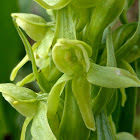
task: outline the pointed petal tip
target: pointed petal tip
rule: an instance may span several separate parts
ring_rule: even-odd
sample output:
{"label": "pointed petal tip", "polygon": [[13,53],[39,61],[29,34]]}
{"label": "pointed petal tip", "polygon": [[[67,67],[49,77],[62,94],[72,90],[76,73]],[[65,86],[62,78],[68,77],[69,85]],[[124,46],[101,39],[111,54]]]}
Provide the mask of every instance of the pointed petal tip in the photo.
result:
{"label": "pointed petal tip", "polygon": [[11,13],[11,17],[14,18],[16,18],[18,13]]}
{"label": "pointed petal tip", "polygon": [[10,81],[14,81],[15,77],[12,72],[10,76]]}
{"label": "pointed petal tip", "polygon": [[93,120],[89,122],[85,122],[86,127],[91,130],[94,131],[96,130],[95,122],[94,119]]}
{"label": "pointed petal tip", "polygon": [[87,128],[93,131],[97,130],[96,129],[96,127],[94,126],[91,127],[87,126]]}

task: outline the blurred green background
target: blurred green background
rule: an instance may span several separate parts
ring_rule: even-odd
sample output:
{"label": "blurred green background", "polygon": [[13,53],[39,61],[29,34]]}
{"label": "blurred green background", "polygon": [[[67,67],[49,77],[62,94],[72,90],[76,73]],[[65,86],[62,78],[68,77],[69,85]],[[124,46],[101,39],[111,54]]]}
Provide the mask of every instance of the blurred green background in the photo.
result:
{"label": "blurred green background", "polygon": [[[39,6],[32,0],[1,0],[0,3],[1,8],[0,9],[0,61],[0,83],[5,83],[10,82],[9,78],[12,70],[25,54],[25,51],[22,43],[18,35],[12,22],[12,19],[10,15],[11,13],[15,12],[32,13],[37,14],[48,20],[48,18],[44,9]],[[18,114],[3,98],[0,93],[0,140],[18,140],[20,139],[20,135],[22,124],[24,120],[24,117]],[[135,136],[140,139],[140,92],[138,92],[137,112],[135,124]],[[128,14],[129,21],[133,21],[137,20],[137,1],[136,1]],[[24,70],[24,74],[22,69],[19,73],[17,80],[29,73],[30,69],[30,64],[28,64],[23,68]],[[138,67],[139,65],[138,73],[140,79],[140,60],[138,60]]]}
{"label": "blurred green background", "polygon": [[[9,77],[12,70],[23,57],[25,55],[25,51],[22,43],[12,22],[11,13],[19,12],[28,13],[32,13],[40,15],[46,19],[46,11],[35,3],[33,0],[1,0],[0,3],[1,8],[0,9],[0,60],[0,83],[5,83],[10,82],[10,81]],[[3,98],[1,94],[0,95],[0,140],[18,140],[20,139],[20,135],[22,124],[24,120],[24,117],[17,113],[17,111],[12,108]],[[18,79],[20,79],[28,73],[29,73],[31,67],[30,64],[27,64],[24,69],[24,73],[22,72],[23,70],[20,71],[18,75]]]}

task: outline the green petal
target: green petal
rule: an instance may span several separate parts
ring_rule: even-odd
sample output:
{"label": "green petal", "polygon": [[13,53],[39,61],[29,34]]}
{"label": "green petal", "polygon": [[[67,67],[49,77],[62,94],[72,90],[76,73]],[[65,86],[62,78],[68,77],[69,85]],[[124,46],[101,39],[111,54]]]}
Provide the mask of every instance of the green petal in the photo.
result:
{"label": "green petal", "polygon": [[60,78],[55,84],[52,88],[49,94],[47,102],[47,106],[48,110],[47,108],[48,112],[47,110],[48,116],[49,118],[54,117],[56,113],[58,107],[59,101],[60,96],[65,86],[66,82],[72,79],[72,76],[69,76],[64,74],[64,76],[63,74]]}
{"label": "green petal", "polygon": [[136,76],[125,70],[119,68],[109,67],[100,66],[96,64],[92,63],[91,62],[91,66],[89,72],[87,74],[87,80],[91,83],[95,85],[96,85],[109,88],[119,88],[136,87],[140,87],[140,81]]}
{"label": "green petal", "polygon": [[38,41],[42,40],[45,35],[47,31],[52,25],[47,24],[47,22],[41,17],[36,15],[30,14],[17,13],[13,13],[11,16],[13,17],[19,27],[21,27],[33,40]]}
{"label": "green petal", "polygon": [[70,80],[69,82],[67,82],[65,90],[65,98],[64,109],[62,118],[61,123],[59,129],[59,139],[62,140],[62,139],[65,140],[86,140],[89,135],[90,130],[87,128],[84,122],[82,117],[76,100],[73,94],[72,89],[72,85]]}
{"label": "green petal", "polygon": [[84,121],[87,128],[93,130],[91,131],[95,131],[96,128],[95,127],[94,117],[92,112],[91,99],[91,86],[89,82],[87,81],[85,77],[75,77],[72,81],[72,87],[73,93],[76,99],[81,113]]}

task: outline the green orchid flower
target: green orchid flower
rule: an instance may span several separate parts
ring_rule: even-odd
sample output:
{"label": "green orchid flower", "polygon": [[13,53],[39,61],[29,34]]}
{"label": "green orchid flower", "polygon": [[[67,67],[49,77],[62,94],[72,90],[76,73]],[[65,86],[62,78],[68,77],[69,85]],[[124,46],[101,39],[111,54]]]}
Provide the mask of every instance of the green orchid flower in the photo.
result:
{"label": "green orchid flower", "polygon": [[[136,93],[134,91],[136,87],[140,87],[140,81],[137,76],[133,62],[140,57],[139,41],[140,37],[140,9],[139,12],[139,19],[138,23],[128,23],[126,14],[128,9],[135,0],[49,0],[33,0],[37,3],[44,8],[45,8],[52,21],[47,23],[42,17],[33,14],[15,13],[11,14],[13,22],[22,41],[25,47],[26,55],[13,70],[10,77],[11,81],[14,80],[19,70],[26,62],[31,61],[32,69],[33,72],[28,75],[20,81],[15,84],[0,84],[0,91],[5,100],[6,100],[21,114],[26,117],[23,126],[20,140],[25,140],[28,125],[31,124],[31,134],[33,140],[114,140],[129,139],[135,140],[134,136],[124,131],[128,131],[126,122],[129,114],[132,116],[130,122],[127,122],[131,125],[129,130],[132,130],[134,114],[135,97]],[[37,83],[40,91],[37,93],[22,86],[34,81]],[[122,25],[116,29],[113,28],[117,20],[121,20]],[[28,36],[36,42],[32,46],[26,36]],[[121,118],[124,118],[124,126],[120,129]],[[129,91],[134,94],[133,98],[131,99]],[[112,34],[111,30],[115,30]],[[123,130],[124,132],[118,133]]]}
{"label": "green orchid flower", "polygon": [[[88,128],[92,130],[96,130],[95,129],[94,119],[91,123],[90,121],[92,117],[93,119],[91,104],[91,99],[90,95],[91,91],[90,86],[91,84],[103,87],[110,88],[124,88],[133,86],[138,87],[140,86],[140,81],[136,76],[132,74],[128,71],[118,68],[112,67],[108,67],[100,66],[92,62],[90,62],[91,50],[90,46],[89,46],[84,43],[80,41],[77,41],[60,39],[53,48],[52,53],[53,60],[56,66],[60,71],[64,73],[64,74],[61,81],[61,77],[55,85],[54,85],[53,89],[57,90],[57,92],[53,90],[50,91],[48,98],[48,116],[54,116],[56,112],[57,109],[60,96],[65,86],[66,82],[67,81],[72,79],[72,86],[73,92],[78,104],[85,123]],[[51,102],[55,99],[55,104]],[[68,78],[71,77],[70,79]],[[84,113],[87,112],[86,114]]]}

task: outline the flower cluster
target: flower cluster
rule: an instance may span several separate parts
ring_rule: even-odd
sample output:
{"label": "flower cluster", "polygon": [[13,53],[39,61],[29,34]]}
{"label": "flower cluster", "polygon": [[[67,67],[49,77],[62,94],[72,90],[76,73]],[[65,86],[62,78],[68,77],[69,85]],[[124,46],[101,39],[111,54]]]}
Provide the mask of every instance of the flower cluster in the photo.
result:
{"label": "flower cluster", "polygon": [[[140,57],[139,39],[140,27],[140,17],[138,23],[126,23],[121,26],[112,33],[111,29],[113,20],[114,21],[120,16],[121,21],[124,21],[125,17],[124,18],[125,13],[132,3],[131,0],[49,0],[35,0],[39,5],[46,9],[51,18],[51,22],[47,22],[40,16],[30,14],[12,13],[13,22],[23,42],[27,54],[13,70],[10,78],[13,82],[18,72],[18,71],[27,61],[31,61],[33,73],[30,74],[16,84],[0,84],[0,91],[5,99],[20,113],[26,117],[21,134],[21,140],[25,140],[26,128],[32,119],[31,133],[33,140],[101,140],[119,140],[123,139],[136,140],[133,136],[127,132],[123,132],[116,134],[114,123],[112,119],[112,115],[116,107],[117,102],[121,102],[122,106],[125,106],[126,98],[125,88],[132,87],[140,87],[140,81],[137,77],[135,72],[130,64]],[[33,81],[36,81],[40,89],[39,94],[22,86]],[[32,47],[26,37],[27,35],[36,42],[34,43]],[[118,90],[122,96],[122,101],[117,100],[119,95]],[[136,51],[137,55],[133,56]]]}

